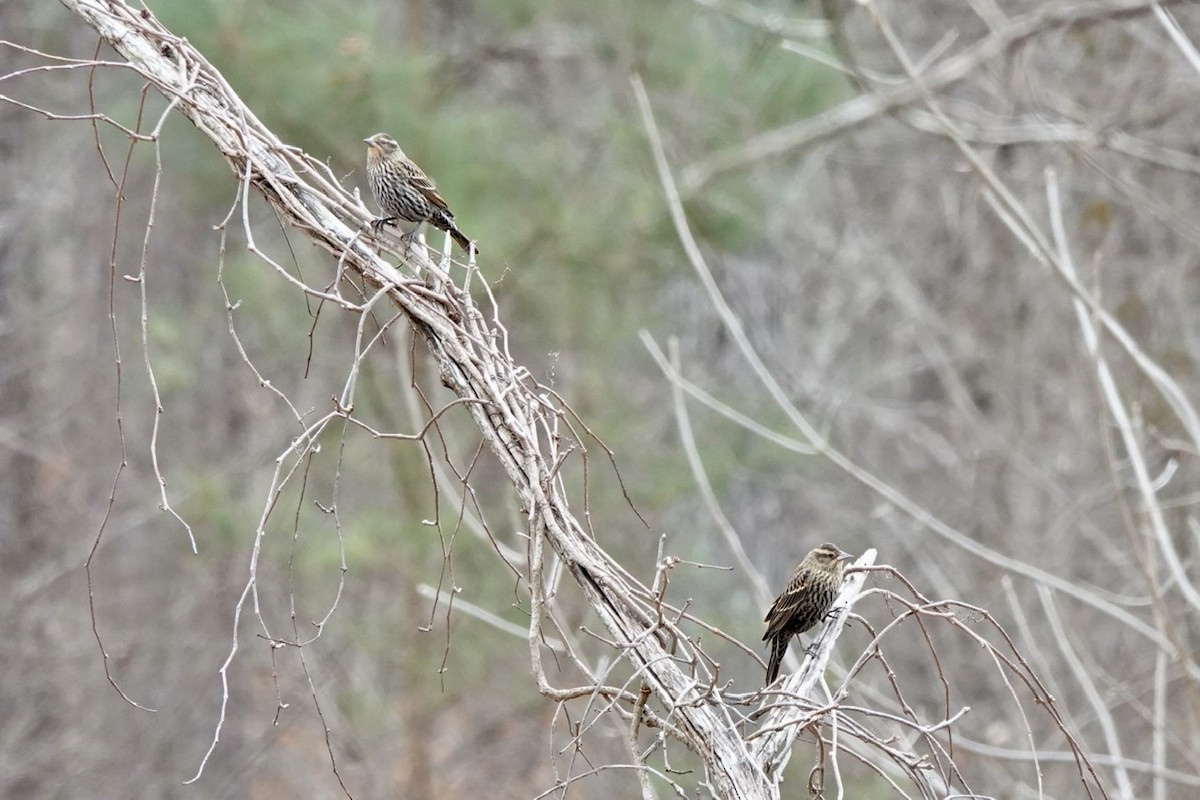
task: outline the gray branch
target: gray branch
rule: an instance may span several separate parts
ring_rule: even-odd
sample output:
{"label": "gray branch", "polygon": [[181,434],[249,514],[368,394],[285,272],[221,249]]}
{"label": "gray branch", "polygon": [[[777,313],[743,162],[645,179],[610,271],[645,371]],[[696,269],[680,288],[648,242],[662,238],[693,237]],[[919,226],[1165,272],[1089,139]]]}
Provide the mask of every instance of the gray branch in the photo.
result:
{"label": "gray branch", "polygon": [[[553,468],[559,456],[556,432],[563,409],[508,356],[502,332],[489,326],[468,295],[445,282],[431,288],[425,281],[405,278],[359,238],[370,216],[359,200],[342,188],[323,164],[284,144],[247,108],[217,70],[194,46],[167,30],[152,16],[113,0],[61,0],[65,6],[88,23],[137,71],[213,142],[245,189],[255,189],[285,221],[337,257],[340,265],[375,286],[388,288],[388,297],[422,335],[439,366],[442,382],[461,399],[520,495],[531,536],[541,536],[560,557],[614,641],[648,685],[689,747],[704,760],[707,781],[718,796],[728,798],[778,798],[778,786],[768,778],[750,747],[708,693],[708,686],[680,668],[700,662],[690,645],[658,605],[654,594],[621,568],[589,536],[572,511]],[[437,269],[417,247],[405,252],[407,262],[426,271]]]}

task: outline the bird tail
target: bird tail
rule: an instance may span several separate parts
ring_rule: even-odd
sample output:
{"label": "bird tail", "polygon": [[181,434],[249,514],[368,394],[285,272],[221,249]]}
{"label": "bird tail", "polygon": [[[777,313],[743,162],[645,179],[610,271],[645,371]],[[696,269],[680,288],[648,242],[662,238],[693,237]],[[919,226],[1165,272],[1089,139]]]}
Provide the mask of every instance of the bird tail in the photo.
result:
{"label": "bird tail", "polygon": [[779,635],[773,640],[771,653],[768,665],[767,672],[766,685],[770,685],[777,679],[780,669],[782,661],[787,651],[791,636],[787,635]]}
{"label": "bird tail", "polygon": [[[451,224],[449,232],[454,241],[460,245],[464,251],[470,252],[472,243],[457,227]],[[480,249],[475,245],[475,253],[478,254]]]}
{"label": "bird tail", "polygon": [[[469,252],[471,248],[472,243],[458,227],[455,222],[452,214],[441,209],[435,209],[435,212],[430,221],[435,227],[450,234],[453,240],[465,251]],[[477,245],[474,252],[479,253]]]}

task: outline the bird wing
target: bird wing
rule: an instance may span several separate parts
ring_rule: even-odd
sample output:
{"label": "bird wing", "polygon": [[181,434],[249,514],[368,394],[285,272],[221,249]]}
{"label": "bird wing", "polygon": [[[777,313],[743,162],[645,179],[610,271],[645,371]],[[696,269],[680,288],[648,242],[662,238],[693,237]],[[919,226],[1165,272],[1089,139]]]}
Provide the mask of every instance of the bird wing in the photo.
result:
{"label": "bird wing", "polygon": [[419,168],[414,171],[411,180],[412,184],[430,203],[448,213],[449,213],[448,205],[431,180]]}
{"label": "bird wing", "polygon": [[794,617],[799,606],[804,599],[805,591],[811,581],[811,573],[808,567],[796,570],[784,591],[777,597],[764,619],[768,626],[763,638],[764,641],[779,635]]}

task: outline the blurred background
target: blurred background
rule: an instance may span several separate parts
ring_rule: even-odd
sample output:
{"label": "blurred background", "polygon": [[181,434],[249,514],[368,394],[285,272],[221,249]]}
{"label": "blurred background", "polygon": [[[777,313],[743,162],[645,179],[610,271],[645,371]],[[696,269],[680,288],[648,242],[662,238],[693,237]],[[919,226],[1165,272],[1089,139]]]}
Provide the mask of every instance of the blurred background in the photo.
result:
{"label": "blurred background", "polygon": [[[853,461],[992,554],[984,558],[917,522],[824,458],[790,452],[695,403],[689,420],[717,499],[773,592],[808,549],[827,539],[856,554],[872,546],[929,598],[957,598],[992,612],[1041,674],[1112,795],[1190,797],[1200,763],[1196,666],[1166,655],[1165,639],[1186,653],[1195,633],[1196,451],[1169,404],[1110,339],[1104,345],[1182,566],[1164,565],[1065,286],[1029,254],[989,207],[982,182],[915,102],[774,151],[761,138],[905,79],[868,13],[853,3],[417,0],[381,2],[151,0],[153,14],[205,54],[266,125],[366,194],[364,136],[387,130],[435,180],[466,234],[478,240],[515,360],[557,391],[611,450],[643,527],[598,447],[589,455],[588,515],[604,548],[649,584],[658,548],[693,562],[733,564],[684,457],[669,386],[637,334],[679,338],[683,374],[760,423],[796,436],[751,374],[688,264],[669,217],[630,80],[641,76],[705,258],[755,346],[792,401]],[[257,600],[274,636],[309,638],[332,607],[314,645],[272,653],[253,614],[243,614],[224,731],[199,783],[187,787],[213,737],[236,606],[278,458],[302,429],[276,392],[263,387],[240,353],[303,414],[324,413],[345,382],[358,318],[307,299],[246,249],[237,181],[210,142],[176,113],[164,120],[158,183],[154,151],[110,126],[46,118],[18,102],[66,116],[95,112],[149,131],[167,104],[124,68],[17,71],[63,63],[1,45],[0,143],[0,606],[8,623],[0,650],[0,795],[7,797],[341,797],[338,775],[355,797],[535,797],[594,765],[628,761],[620,726],[597,727],[584,762],[563,757],[576,717],[537,694],[524,638],[430,598],[432,588],[525,629],[527,595],[485,537],[458,523],[454,493],[436,494],[422,445],[342,430],[288,487],[265,534]],[[1200,76],[1152,12],[1044,26],[941,91],[946,112],[1046,231],[1046,169],[1053,169],[1079,279],[1194,403],[1197,394]],[[977,791],[1003,797],[1038,796],[1025,730],[1004,687],[958,642],[941,653],[956,685],[952,707],[972,706],[961,742]],[[922,68],[964,52],[1040,10],[1042,2],[921,1],[878,5]],[[363,364],[355,414],[377,430],[413,432],[424,422],[409,382],[432,374],[422,345],[399,324]],[[761,653],[763,603],[742,571],[677,569],[670,596]],[[461,412],[444,422],[452,463],[470,478],[488,531],[520,550],[523,521],[506,480]],[[11,0],[0,5],[3,39],[47,54],[86,60],[96,55],[97,34],[57,3]],[[336,265],[252,196],[247,210],[262,248],[312,285],[328,284]],[[891,664],[935,710],[944,693],[913,636],[912,653],[895,642]],[[1128,614],[1123,621],[1062,593],[1049,605],[1016,564],[1033,564]],[[760,688],[763,667],[734,647],[711,643],[736,691]],[[614,770],[571,783],[570,797],[634,796],[635,778]],[[1076,766],[1047,759],[1044,789],[1061,797],[1079,792]],[[137,710],[107,684],[82,567],[104,527],[90,573],[97,625],[113,676]],[[814,749],[801,738],[784,795],[801,796]],[[855,797],[893,797],[884,780],[866,770],[847,776]],[[563,586],[567,621],[598,628],[571,587]],[[1050,753],[1066,750],[1064,739],[1036,718],[1031,736]],[[853,625],[837,647],[850,662],[871,637]],[[1181,30],[1200,41],[1200,12],[1175,4]],[[165,511],[150,454],[154,434],[166,498],[188,527]],[[1110,734],[1080,669],[1121,728]],[[743,154],[733,169],[709,170],[720,153]],[[889,617],[887,605],[867,597],[860,613]],[[314,689],[338,764],[332,769]],[[556,685],[580,683],[565,663]]]}

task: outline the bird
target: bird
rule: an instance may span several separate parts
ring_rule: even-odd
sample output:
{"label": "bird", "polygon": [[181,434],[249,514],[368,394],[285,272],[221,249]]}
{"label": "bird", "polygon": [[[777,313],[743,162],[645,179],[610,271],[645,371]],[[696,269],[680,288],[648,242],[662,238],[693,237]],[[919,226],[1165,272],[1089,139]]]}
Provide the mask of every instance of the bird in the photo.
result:
{"label": "bird", "polygon": [[827,541],[809,552],[793,572],[784,590],[774,601],[763,621],[768,625],[762,641],[771,641],[771,652],[767,670],[767,686],[775,681],[792,637],[809,630],[827,615],[839,592],[845,573],[845,561],[853,557]]}
{"label": "bird", "polygon": [[384,216],[372,221],[372,228],[377,232],[388,223],[401,220],[418,223],[414,229],[403,236],[406,241],[414,236],[424,222],[429,222],[436,228],[448,232],[463,249],[469,251],[473,244],[457,226],[445,200],[425,172],[406,155],[392,136],[381,132],[364,139],[367,146],[367,174],[372,193]]}

